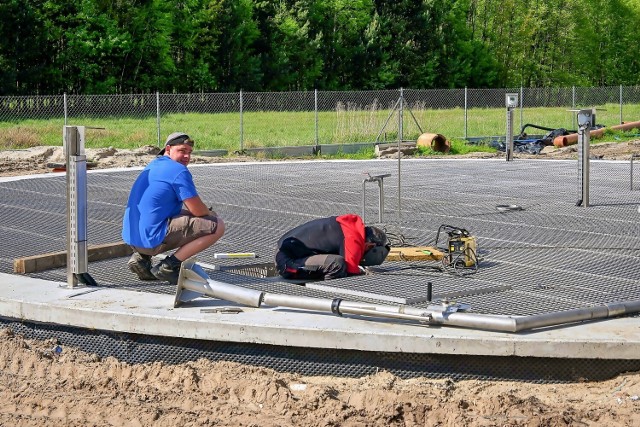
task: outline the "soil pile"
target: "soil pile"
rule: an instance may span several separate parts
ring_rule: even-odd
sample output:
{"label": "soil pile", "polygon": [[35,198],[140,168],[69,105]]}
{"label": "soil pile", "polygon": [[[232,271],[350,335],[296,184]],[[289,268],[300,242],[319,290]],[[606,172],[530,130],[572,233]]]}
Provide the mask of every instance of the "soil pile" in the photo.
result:
{"label": "soil pile", "polygon": [[640,374],[626,374],[604,382],[569,384],[529,384],[508,382],[432,380],[423,378],[401,379],[385,372],[357,379],[330,377],[307,377],[234,363],[203,360],[176,365],[159,363],[131,365],[109,358],[101,359],[73,348],[59,345],[55,340],[40,341],[25,339],[6,328],[0,330],[0,426],[38,426],[53,425],[76,426],[275,426],[493,426],[640,426]]}

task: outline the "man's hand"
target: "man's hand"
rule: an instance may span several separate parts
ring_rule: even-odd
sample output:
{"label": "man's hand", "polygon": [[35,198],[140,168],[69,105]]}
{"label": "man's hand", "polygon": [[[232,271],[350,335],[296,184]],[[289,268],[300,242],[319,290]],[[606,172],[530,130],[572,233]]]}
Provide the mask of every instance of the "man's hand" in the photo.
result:
{"label": "man's hand", "polygon": [[359,270],[361,275],[370,275],[374,274],[369,270],[369,268],[361,266],[358,266]]}

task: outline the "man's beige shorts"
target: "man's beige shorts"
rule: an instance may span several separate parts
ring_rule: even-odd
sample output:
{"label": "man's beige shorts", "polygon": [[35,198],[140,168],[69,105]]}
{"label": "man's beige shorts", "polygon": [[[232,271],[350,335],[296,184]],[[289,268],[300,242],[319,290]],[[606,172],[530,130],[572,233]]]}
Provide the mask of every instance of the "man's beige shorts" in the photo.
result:
{"label": "man's beige shorts", "polygon": [[198,238],[215,233],[218,224],[218,220],[216,216],[210,216],[196,217],[192,215],[186,210],[182,210],[180,214],[170,219],[169,222],[167,234],[162,244],[154,248],[146,248],[132,247],[139,253],[152,256],[174,249],[178,248]]}

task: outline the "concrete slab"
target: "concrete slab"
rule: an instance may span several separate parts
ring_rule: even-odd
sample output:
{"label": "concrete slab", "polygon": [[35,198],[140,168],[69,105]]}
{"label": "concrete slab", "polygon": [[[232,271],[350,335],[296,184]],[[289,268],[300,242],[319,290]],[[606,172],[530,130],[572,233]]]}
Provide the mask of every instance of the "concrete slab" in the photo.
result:
{"label": "concrete slab", "polygon": [[399,353],[413,353],[554,358],[636,359],[640,351],[640,318],[619,318],[579,323],[515,334],[423,325],[354,316],[337,317],[330,314],[283,308],[255,308],[241,307],[241,312],[226,313],[224,307],[240,307],[235,304],[210,298],[199,299],[179,308],[173,308],[173,295],[97,287],[67,288],[65,283],[56,282],[15,275],[0,273],[0,316],[30,321],[84,328],[160,336],[234,342]]}

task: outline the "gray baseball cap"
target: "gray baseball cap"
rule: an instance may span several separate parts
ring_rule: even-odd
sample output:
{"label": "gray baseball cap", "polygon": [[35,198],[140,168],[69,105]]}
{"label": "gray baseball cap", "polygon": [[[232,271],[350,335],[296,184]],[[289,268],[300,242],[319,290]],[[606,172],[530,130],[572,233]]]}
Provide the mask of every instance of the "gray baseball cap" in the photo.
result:
{"label": "gray baseball cap", "polygon": [[170,146],[185,144],[192,146],[194,145],[194,141],[185,133],[181,132],[174,132],[168,136],[165,143],[165,147],[158,154],[159,156],[165,154],[167,144],[168,145],[172,145]]}

